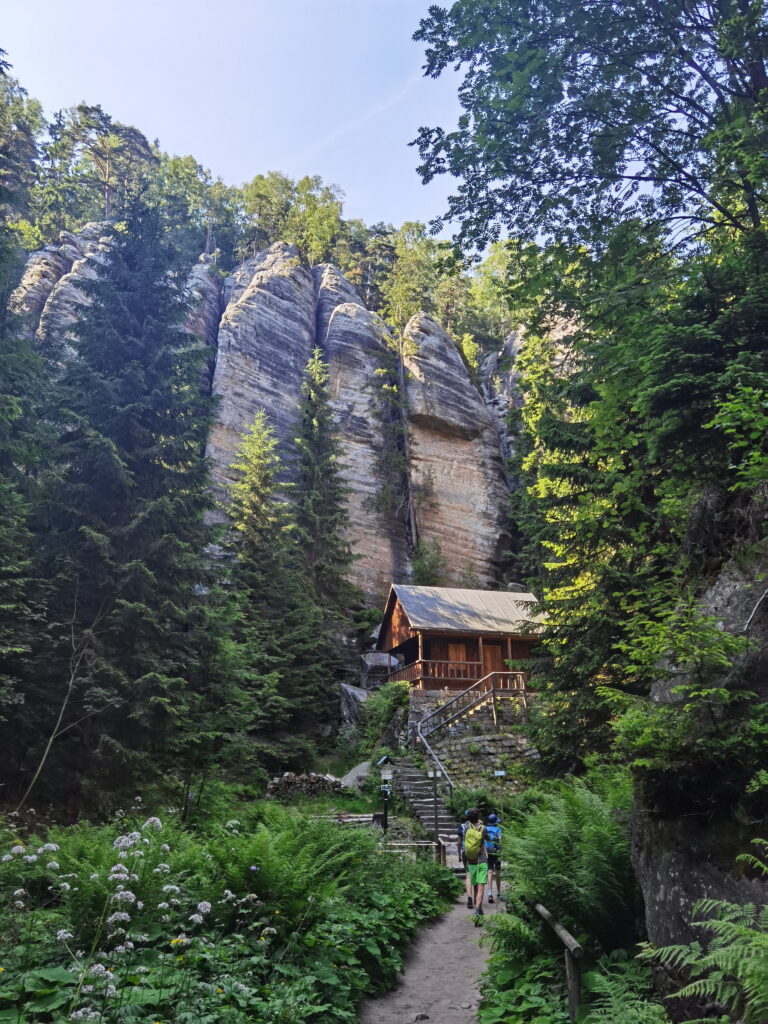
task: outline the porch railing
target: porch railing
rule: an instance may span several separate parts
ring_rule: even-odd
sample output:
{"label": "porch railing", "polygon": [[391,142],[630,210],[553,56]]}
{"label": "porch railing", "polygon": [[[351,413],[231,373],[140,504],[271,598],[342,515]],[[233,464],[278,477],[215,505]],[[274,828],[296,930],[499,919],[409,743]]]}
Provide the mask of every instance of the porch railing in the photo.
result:
{"label": "porch railing", "polygon": [[485,670],[482,662],[467,662],[443,660],[428,660],[420,659],[388,674],[388,681],[405,681],[411,683],[419,683],[423,681],[456,683],[464,681],[467,685],[480,679],[485,675]]}

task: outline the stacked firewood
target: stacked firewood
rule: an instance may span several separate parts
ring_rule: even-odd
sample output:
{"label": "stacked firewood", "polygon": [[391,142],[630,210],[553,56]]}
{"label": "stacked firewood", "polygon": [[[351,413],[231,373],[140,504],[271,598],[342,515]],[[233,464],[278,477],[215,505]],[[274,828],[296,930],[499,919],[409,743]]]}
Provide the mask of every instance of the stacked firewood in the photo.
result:
{"label": "stacked firewood", "polygon": [[297,774],[290,772],[286,772],[281,776],[273,778],[269,783],[267,792],[268,796],[284,799],[289,799],[297,795],[316,796],[341,793],[343,789],[341,780],[333,775],[312,773]]}

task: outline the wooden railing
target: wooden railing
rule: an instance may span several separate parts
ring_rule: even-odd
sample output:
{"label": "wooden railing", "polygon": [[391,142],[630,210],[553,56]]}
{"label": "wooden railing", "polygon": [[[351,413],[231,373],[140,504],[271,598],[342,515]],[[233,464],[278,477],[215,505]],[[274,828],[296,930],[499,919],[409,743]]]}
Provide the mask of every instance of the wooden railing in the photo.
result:
{"label": "wooden railing", "polygon": [[493,700],[494,722],[496,717],[496,696],[517,697],[520,701],[524,712],[527,712],[526,679],[525,672],[490,672],[476,683],[441,705],[420,721],[418,731],[423,740],[439,729],[449,724],[472,709],[489,700]]}
{"label": "wooden railing", "polygon": [[395,670],[388,675],[388,681],[406,681],[410,683],[421,683],[425,681],[432,683],[446,683],[450,685],[463,681],[467,685],[480,679],[485,675],[485,670],[482,662],[469,662],[442,660],[426,660],[420,659],[402,668]]}
{"label": "wooden railing", "polygon": [[443,660],[419,660],[390,673],[388,677],[389,681],[396,681],[419,682],[424,679],[466,680],[468,682],[478,680],[483,674],[483,665],[479,662],[462,662]]}

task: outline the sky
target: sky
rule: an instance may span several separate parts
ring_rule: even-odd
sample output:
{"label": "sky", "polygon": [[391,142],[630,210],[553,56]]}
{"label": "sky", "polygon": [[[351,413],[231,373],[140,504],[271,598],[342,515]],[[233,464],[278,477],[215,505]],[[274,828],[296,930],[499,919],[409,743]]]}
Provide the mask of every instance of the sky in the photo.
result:
{"label": "sky", "polygon": [[345,216],[375,222],[427,221],[444,212],[453,181],[445,176],[424,187],[417,174],[418,152],[408,145],[421,125],[454,127],[459,109],[457,98],[458,74],[435,80],[422,77],[423,47],[410,39],[430,0],[0,0],[0,47],[7,52],[14,74],[48,114],[83,101],[100,106],[116,120],[133,125],[171,154],[191,156],[228,184],[238,185],[258,174],[277,169],[293,177],[316,173],[345,191]]}

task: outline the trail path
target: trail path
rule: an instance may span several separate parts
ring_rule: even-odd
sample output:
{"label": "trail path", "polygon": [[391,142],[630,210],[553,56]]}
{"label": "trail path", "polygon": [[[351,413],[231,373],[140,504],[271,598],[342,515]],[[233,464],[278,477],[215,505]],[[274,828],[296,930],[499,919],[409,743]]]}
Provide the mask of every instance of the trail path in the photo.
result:
{"label": "trail path", "polygon": [[[463,896],[461,901],[436,922],[424,928],[408,953],[404,968],[404,978],[396,989],[377,997],[365,1000],[360,1009],[359,1024],[411,1024],[422,1021],[434,1024],[476,1024],[480,999],[479,986],[489,953],[488,948],[481,948],[478,941],[484,929],[473,925],[472,911],[468,910]],[[484,905],[486,922],[499,905]]]}

